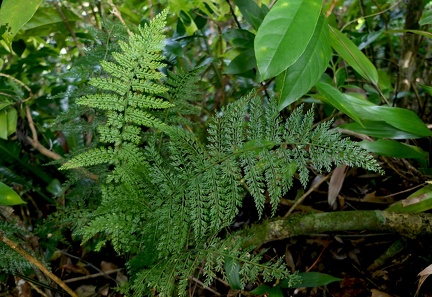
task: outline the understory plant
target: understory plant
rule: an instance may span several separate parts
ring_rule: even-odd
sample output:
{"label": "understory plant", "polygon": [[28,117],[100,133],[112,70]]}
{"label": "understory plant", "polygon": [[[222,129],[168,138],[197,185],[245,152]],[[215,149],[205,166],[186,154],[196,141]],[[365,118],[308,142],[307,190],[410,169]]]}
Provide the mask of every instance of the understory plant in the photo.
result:
{"label": "understory plant", "polygon": [[94,241],[98,250],[109,241],[117,253],[127,257],[130,280],[122,289],[137,296],[157,294],[161,296],[185,295],[189,279],[197,276],[207,285],[221,275],[234,289],[243,289],[247,283],[253,283],[260,279],[266,282],[278,279],[286,279],[291,287],[300,281],[299,276],[289,272],[282,259],[262,260],[263,253],[256,253],[246,237],[229,231],[246,196],[251,194],[260,219],[267,208],[274,214],[281,199],[293,185],[293,179],[297,176],[303,186],[307,185],[310,167],[317,171],[330,171],[334,165],[344,164],[380,172],[378,164],[369,153],[331,128],[331,122],[323,122],[314,128],[313,107],[304,113],[303,107],[296,108],[286,120],[280,116],[277,100],[261,97],[253,91],[218,111],[209,122],[204,143],[194,131],[185,116],[193,110],[191,103],[200,95],[194,85],[199,79],[199,70],[186,73],[167,72],[163,63],[164,31],[166,10],[147,25],[130,34],[128,42],[119,41],[120,51],[112,54],[113,59],[101,61],[104,74],[89,81],[95,92],[81,97],[76,103],[94,110],[105,117],[98,128],[98,146],[75,155],[61,166],[60,170],[73,169],[70,174],[84,176],[84,180],[78,181],[73,191],[100,193],[100,200],[93,197],[92,207],[81,209],[66,208],[64,216],[73,219],[74,235],[82,237],[83,243]]}

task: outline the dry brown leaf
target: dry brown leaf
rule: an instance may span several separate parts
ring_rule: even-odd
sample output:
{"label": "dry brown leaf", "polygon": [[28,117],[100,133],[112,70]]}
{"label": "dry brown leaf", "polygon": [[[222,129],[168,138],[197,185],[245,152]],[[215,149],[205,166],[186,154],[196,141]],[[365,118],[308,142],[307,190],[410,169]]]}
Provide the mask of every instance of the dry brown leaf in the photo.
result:
{"label": "dry brown leaf", "polygon": [[372,192],[367,194],[363,197],[361,201],[364,202],[374,203],[381,204],[390,204],[394,203],[394,198],[391,196],[376,196],[376,191],[374,191]]}
{"label": "dry brown leaf", "polygon": [[392,297],[392,296],[384,292],[380,291],[376,289],[371,289],[371,297]]}
{"label": "dry brown leaf", "polygon": [[103,261],[102,260],[100,265],[101,267],[101,271],[105,272],[118,269],[118,266],[110,262]]}
{"label": "dry brown leaf", "polygon": [[341,164],[343,165],[339,166],[334,170],[330,180],[328,194],[328,204],[334,209],[338,208],[337,207],[336,199],[342,187],[347,171],[347,167],[345,164]]}
{"label": "dry brown leaf", "polygon": [[432,274],[432,264],[428,266],[417,275],[420,276],[420,277],[417,290],[416,292],[416,296],[417,296],[422,285],[428,276]]}
{"label": "dry brown leaf", "polygon": [[428,193],[425,193],[418,196],[412,197],[407,198],[401,201],[401,202],[403,206],[404,207],[415,204],[419,203],[423,200],[428,197]]}

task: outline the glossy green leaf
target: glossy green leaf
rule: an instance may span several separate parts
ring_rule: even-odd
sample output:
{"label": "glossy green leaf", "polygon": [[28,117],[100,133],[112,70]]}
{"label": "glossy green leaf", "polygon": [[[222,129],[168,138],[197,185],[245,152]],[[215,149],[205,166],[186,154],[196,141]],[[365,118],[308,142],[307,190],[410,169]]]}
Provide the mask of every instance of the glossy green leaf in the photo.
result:
{"label": "glossy green leaf", "polygon": [[389,30],[386,32],[391,33],[411,33],[424,36],[425,37],[432,39],[432,33],[427,31],[417,30],[403,29],[400,29],[396,30]]}
{"label": "glossy green leaf", "polygon": [[263,21],[257,32],[255,39],[255,50],[258,69],[261,75],[261,81],[276,76],[295,63],[305,50],[314,33],[321,10],[322,0],[279,0],[272,8]]}
{"label": "glossy green leaf", "polygon": [[5,139],[7,139],[8,135],[8,126],[7,113],[6,109],[2,109],[4,110],[0,110],[0,138]]}
{"label": "glossy green leaf", "polygon": [[261,285],[257,287],[257,288],[250,292],[251,294],[256,295],[264,295],[270,297],[283,297],[284,295],[282,291],[280,286],[277,286],[271,287],[267,285]]}
{"label": "glossy green leaf", "polygon": [[418,85],[424,89],[428,94],[432,96],[432,86],[428,86],[423,84],[418,83]]}
{"label": "glossy green leaf", "polygon": [[395,140],[388,139],[388,140],[383,139],[379,139],[376,141],[363,141],[359,143],[360,146],[369,151],[377,154],[390,157],[401,158],[408,158],[417,159],[424,167],[428,165],[427,164],[428,153],[424,151],[419,147],[401,143]]}
{"label": "glossy green leaf", "polygon": [[359,133],[378,138],[401,139],[412,139],[419,138],[419,136],[396,128],[384,122],[380,121],[362,120],[362,125],[356,122],[340,125],[339,127]]}
{"label": "glossy green leaf", "polygon": [[329,36],[327,22],[324,16],[322,14],[320,17],[314,33],[305,50],[298,60],[284,72],[278,76],[278,82],[281,86],[280,89],[279,110],[281,110],[297,100],[312,88],[318,81],[325,70],[331,57],[331,49],[329,41]]}
{"label": "glossy green leaf", "polygon": [[242,288],[239,274],[240,268],[240,264],[237,260],[230,257],[225,257],[225,263],[224,268],[225,266],[225,272],[227,276],[228,281],[231,287],[231,288],[239,290],[243,289]]}
{"label": "glossy green leaf", "polygon": [[[300,278],[301,276],[302,282],[291,287],[291,288],[310,287],[317,287],[324,286],[330,283],[335,282],[343,280],[342,279],[334,277],[330,275],[322,273],[316,272],[302,272],[304,273],[299,273]],[[286,279],[282,280],[281,279],[280,286],[283,288],[288,288],[288,282]]]}
{"label": "glossy green leaf", "polygon": [[62,192],[62,186],[59,180],[57,179],[53,179],[48,185],[46,188],[47,191],[55,196],[59,196]]}
{"label": "glossy green leaf", "polygon": [[15,133],[17,125],[18,115],[17,110],[14,108],[8,108],[7,110],[6,108],[7,114],[7,135],[9,136],[14,133]]}
{"label": "glossy green leaf", "polygon": [[432,133],[418,116],[413,112],[409,110],[401,108],[385,106],[377,106],[370,102],[341,92],[332,86],[322,82],[318,82],[316,85],[317,89],[324,95],[327,102],[346,114],[361,125],[363,120],[375,121],[378,119],[402,131],[408,132],[409,134],[418,136],[416,138],[432,136]]}
{"label": "glossy green leaf", "polygon": [[432,24],[432,9],[424,9],[421,17],[419,21],[419,25],[424,26],[424,25],[428,25]]}
{"label": "glossy green leaf", "polygon": [[[50,25],[56,23],[62,23],[64,22],[62,18],[56,8],[52,7],[40,7],[35,13],[31,19],[22,27],[22,30],[28,30],[47,25]],[[63,9],[62,12],[68,21],[69,22],[76,21],[80,19],[80,17],[69,10]]]}
{"label": "glossy green leaf", "polygon": [[223,37],[226,41],[231,43],[235,48],[249,49],[254,47],[254,41],[255,35],[249,31],[248,30],[240,29],[233,29],[223,33]]}
{"label": "glossy green leaf", "polygon": [[234,0],[235,5],[237,6],[245,19],[256,31],[259,28],[266,14],[267,10],[264,5],[261,7],[257,6],[259,5],[254,1],[248,0]]}
{"label": "glossy green leaf", "polygon": [[254,68],[256,64],[255,56],[253,48],[246,50],[242,52],[232,60],[225,70],[226,75],[227,74],[236,74],[243,73]]}
{"label": "glossy green leaf", "polygon": [[0,11],[0,28],[5,26],[6,31],[2,36],[6,43],[10,47],[14,37],[17,33],[32,17],[38,8],[42,1],[43,0],[3,0]]}
{"label": "glossy green leaf", "polygon": [[397,202],[388,207],[386,211],[396,212],[403,213],[418,213],[426,211],[432,209],[432,186],[428,185],[420,189],[405,199]]}
{"label": "glossy green leaf", "polygon": [[21,199],[21,198],[16,192],[6,185],[4,183],[0,182],[0,205],[6,206],[10,206],[20,204],[25,204],[26,202]]}
{"label": "glossy green leaf", "polygon": [[358,48],[352,41],[337,29],[329,25],[330,31],[330,35],[331,45],[340,56],[358,73],[364,78],[368,80],[374,84],[374,85],[378,85],[378,79],[379,81],[378,73],[375,67],[371,62]]}
{"label": "glossy green leaf", "polygon": [[319,82],[315,85],[319,92],[325,97],[326,101],[332,105],[339,110],[343,112],[357,122],[361,124],[361,120],[358,113],[359,109],[358,105],[354,105],[352,101],[347,98],[345,94],[344,94],[337,89],[330,85],[323,82]]}
{"label": "glossy green leaf", "polygon": [[363,119],[374,120],[378,119],[385,122],[394,127],[418,136],[419,137],[427,137],[432,136],[432,133],[418,116],[417,114],[410,110],[395,107],[383,106],[366,106],[359,110],[359,116]]}
{"label": "glossy green leaf", "polygon": [[13,102],[2,102],[4,103],[0,103],[0,110],[1,110],[7,107],[16,104]]}

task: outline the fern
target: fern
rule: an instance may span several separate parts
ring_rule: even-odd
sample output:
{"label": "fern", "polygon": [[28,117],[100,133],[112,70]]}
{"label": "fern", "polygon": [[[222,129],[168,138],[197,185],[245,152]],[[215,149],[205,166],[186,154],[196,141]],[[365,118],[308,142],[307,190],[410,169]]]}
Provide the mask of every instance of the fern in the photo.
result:
{"label": "fern", "polygon": [[[298,107],[284,123],[279,114],[276,100],[265,101],[252,93],[222,109],[209,123],[207,143],[202,143],[191,129],[184,129],[180,124],[188,125],[187,116],[198,111],[192,103],[199,93],[194,89],[194,82],[199,78],[199,70],[184,74],[169,73],[165,80],[161,70],[164,19],[167,12],[163,12],[147,26],[139,29],[139,33],[131,35],[128,43],[120,42],[121,52],[113,54],[114,61],[103,61],[101,65],[107,76],[90,80],[90,84],[98,88],[99,92],[81,97],[77,103],[105,111],[106,122],[98,128],[100,140],[106,144],[75,156],[60,168],[67,169],[88,166],[105,166],[108,173],[100,178],[101,200],[94,210],[84,212],[85,226],[76,229],[75,234],[82,236],[84,242],[90,240],[97,234],[102,234],[98,249],[109,240],[118,253],[134,255],[128,265],[132,277],[129,286],[125,286],[124,291],[133,290],[136,297],[156,291],[162,296],[184,295],[189,278],[196,273],[196,269],[201,266],[205,283],[210,284],[218,273],[228,280],[234,274],[239,276],[239,288],[261,276],[266,281],[278,278],[286,278],[295,283],[298,279],[295,275],[291,275],[280,260],[263,263],[261,254],[254,255],[245,238],[237,238],[231,235],[221,238],[220,233],[231,225],[247,192],[253,196],[260,217],[266,207],[267,196],[274,215],[280,200],[292,186],[295,173],[299,173],[301,183],[306,186],[311,166],[318,170],[330,170],[332,166],[342,163],[380,172],[379,166],[368,153],[330,128],[330,121],[313,128],[313,109],[305,113]],[[140,133],[144,125],[146,133]]]}

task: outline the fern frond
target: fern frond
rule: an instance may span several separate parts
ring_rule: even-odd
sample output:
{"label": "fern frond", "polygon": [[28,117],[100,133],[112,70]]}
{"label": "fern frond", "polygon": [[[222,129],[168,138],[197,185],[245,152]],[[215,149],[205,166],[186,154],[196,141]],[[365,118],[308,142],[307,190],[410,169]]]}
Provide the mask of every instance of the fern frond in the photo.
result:
{"label": "fern frond", "polygon": [[123,99],[122,100],[120,96],[113,94],[94,94],[92,95],[88,95],[84,96],[77,100],[78,104],[85,105],[91,107],[96,107],[103,110],[115,110],[120,112],[124,110],[125,108],[125,103]]}
{"label": "fern frond", "polygon": [[69,161],[59,168],[61,170],[92,166],[100,164],[109,164],[113,163],[115,158],[114,155],[114,150],[111,148],[96,148],[85,152],[75,157]]}

